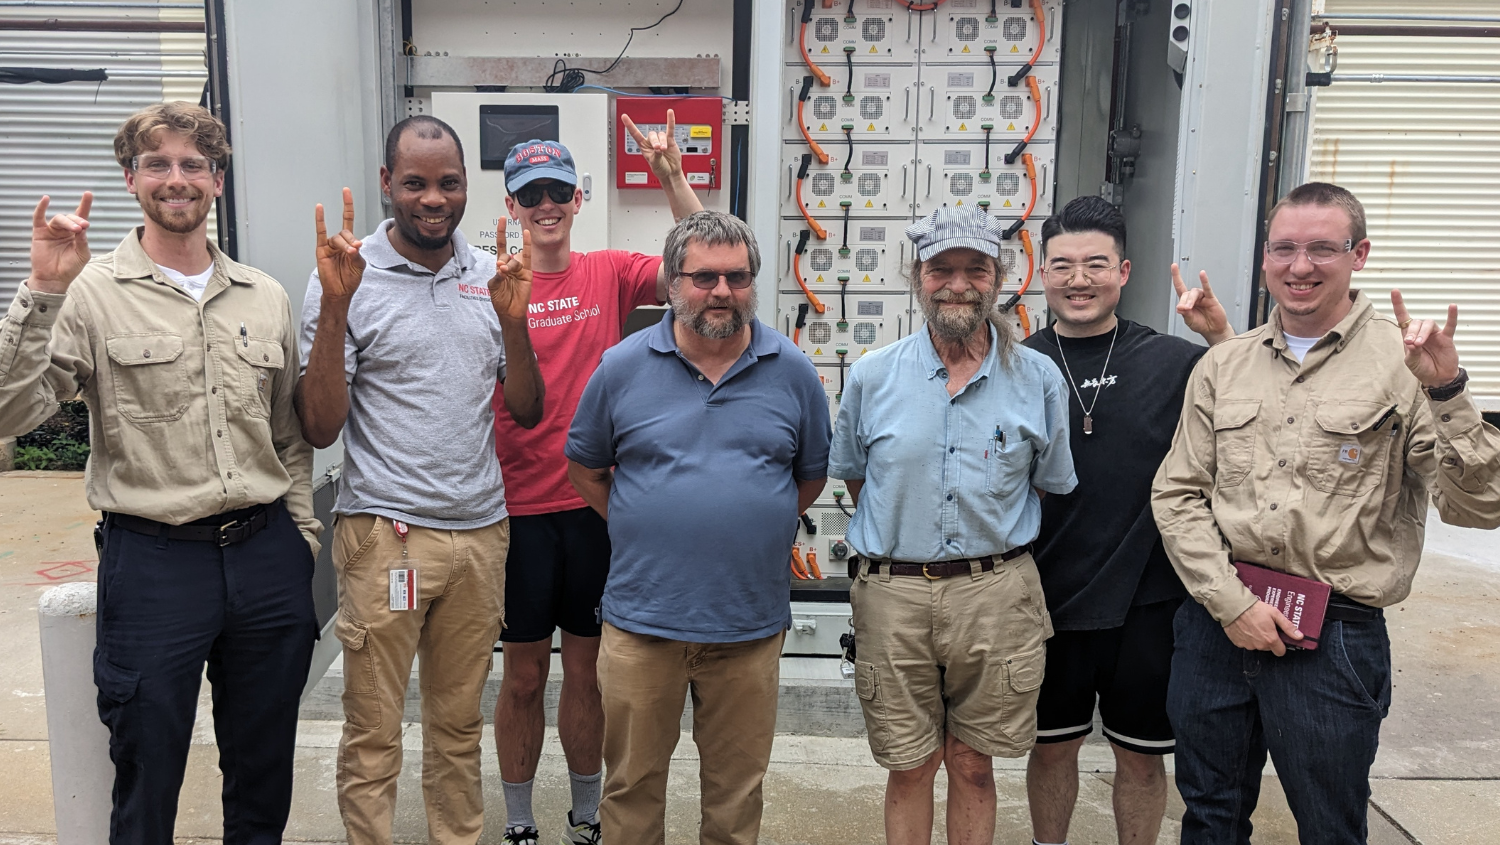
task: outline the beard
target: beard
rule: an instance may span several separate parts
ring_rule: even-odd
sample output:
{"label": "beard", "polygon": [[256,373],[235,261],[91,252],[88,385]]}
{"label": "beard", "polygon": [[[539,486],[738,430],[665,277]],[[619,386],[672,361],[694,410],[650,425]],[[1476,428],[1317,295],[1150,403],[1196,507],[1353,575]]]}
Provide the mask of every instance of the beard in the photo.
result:
{"label": "beard", "polygon": [[454,226],[450,226],[447,233],[443,235],[430,237],[423,234],[419,228],[406,217],[399,214],[394,217],[395,224],[405,241],[421,251],[433,251],[443,249],[451,243]]}
{"label": "beard", "polygon": [[[944,289],[928,294],[918,287],[916,294],[930,330],[936,337],[952,342],[966,341],[985,325],[1001,293],[996,283],[987,294],[972,288],[960,294]],[[970,306],[964,309],[944,308],[942,303],[965,303]]]}
{"label": "beard", "polygon": [[[741,306],[737,306],[732,298],[710,299],[697,306],[692,305],[683,294],[680,281],[669,288],[669,302],[676,321],[703,337],[715,340],[722,340],[733,336],[746,326],[753,319],[757,306],[757,296],[755,288],[751,286],[749,299]],[[731,314],[725,319],[711,319],[706,312],[710,307],[728,307],[732,309]]]}
{"label": "beard", "polygon": [[195,203],[179,212],[174,213],[168,209],[163,200],[153,197],[148,200],[137,197],[145,215],[157,225],[163,229],[174,234],[190,234],[200,227],[207,219],[211,205],[197,205],[196,201],[202,200],[202,193],[189,196]]}

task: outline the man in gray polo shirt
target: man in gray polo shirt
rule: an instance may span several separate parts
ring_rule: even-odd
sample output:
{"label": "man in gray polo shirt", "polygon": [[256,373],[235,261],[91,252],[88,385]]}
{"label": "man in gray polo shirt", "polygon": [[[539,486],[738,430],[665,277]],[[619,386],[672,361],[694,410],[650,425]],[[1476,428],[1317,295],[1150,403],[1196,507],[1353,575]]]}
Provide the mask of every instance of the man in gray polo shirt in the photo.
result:
{"label": "man in gray polo shirt", "polygon": [[361,243],[353,237],[353,199],[345,189],[344,230],[327,239],[318,207],[318,268],[308,284],[303,326],[304,372],[296,397],[305,438],[317,447],[328,447],[343,433],[346,455],[337,498],[334,551],[341,607],[334,631],[343,645],[345,723],[337,767],[338,800],[350,844],[389,843],[402,755],[402,713],[413,657],[421,653],[424,785],[430,842],[473,844],[481,834],[483,817],[480,783],[481,694],[503,618],[503,584],[509,532],[500,467],[495,453],[492,400],[497,377],[503,381],[503,405],[520,426],[535,426],[542,415],[543,385],[527,332],[526,312],[531,282],[528,236],[520,256],[495,258],[469,245],[457,228],[467,201],[461,144],[450,126],[422,115],[399,122],[389,135],[381,181],[394,215]]}
{"label": "man in gray polo shirt", "polygon": [[755,319],[754,279],[761,262],[752,231],[741,220],[719,212],[699,212],[682,220],[667,236],[663,258],[671,311],[656,327],[634,334],[606,353],[584,391],[565,447],[570,478],[586,502],[608,521],[613,558],[601,606],[604,624],[598,671],[603,702],[606,775],[600,812],[604,841],[612,845],[655,845],[663,841],[667,768],[679,735],[684,699],[691,688],[694,700],[694,734],[702,765],[702,842],[751,844],[757,840],[761,815],[761,787],[774,736],[781,645],[790,620],[788,570],[796,519],[824,487],[830,435],[825,393],[811,364],[788,339]]}

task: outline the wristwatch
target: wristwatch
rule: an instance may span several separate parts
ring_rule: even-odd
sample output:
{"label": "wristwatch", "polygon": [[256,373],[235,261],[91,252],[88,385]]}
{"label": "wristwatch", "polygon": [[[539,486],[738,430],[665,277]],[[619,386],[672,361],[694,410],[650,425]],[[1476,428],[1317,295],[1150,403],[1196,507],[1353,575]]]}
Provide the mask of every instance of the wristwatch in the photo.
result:
{"label": "wristwatch", "polygon": [[1456,378],[1447,384],[1436,387],[1426,388],[1426,393],[1431,400],[1440,402],[1449,400],[1457,396],[1464,390],[1469,378],[1465,369],[1460,367]]}

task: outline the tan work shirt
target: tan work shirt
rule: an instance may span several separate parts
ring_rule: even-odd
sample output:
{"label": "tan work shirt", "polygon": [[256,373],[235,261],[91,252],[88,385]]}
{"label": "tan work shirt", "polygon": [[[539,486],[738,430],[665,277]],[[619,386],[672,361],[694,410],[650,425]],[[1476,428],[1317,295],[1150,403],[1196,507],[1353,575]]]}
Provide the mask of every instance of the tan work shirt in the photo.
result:
{"label": "tan work shirt", "polygon": [[1254,563],[1323,582],[1351,599],[1377,607],[1393,605],[1408,596],[1422,550],[1429,491],[1442,519],[1450,524],[1492,528],[1500,524],[1500,486],[1496,482],[1500,432],[1485,424],[1467,391],[1446,402],[1431,401],[1405,365],[1401,328],[1390,318],[1377,314],[1364,294],[1354,292],[1351,312],[1310,350],[1301,364],[1287,350],[1278,309],[1267,324],[1211,348],[1191,375],[1174,443],[1155,477],[1152,505],[1167,553],[1190,594],[1224,625],[1253,605],[1256,597],[1237,580],[1231,561]]}
{"label": "tan work shirt", "polygon": [[269,275],[231,260],[209,242],[215,268],[200,303],[162,274],[141,246],[138,229],[128,234],[115,251],[91,260],[65,294],[44,294],[22,286],[0,325],[0,434],[25,433],[57,411],[59,401],[81,395],[90,409],[91,447],[85,491],[91,508],[179,524],[285,497],[287,509],[317,555],[321,526],[314,517],[311,498],[312,448],[303,439],[292,402],[297,375],[297,330],[284,289]]}

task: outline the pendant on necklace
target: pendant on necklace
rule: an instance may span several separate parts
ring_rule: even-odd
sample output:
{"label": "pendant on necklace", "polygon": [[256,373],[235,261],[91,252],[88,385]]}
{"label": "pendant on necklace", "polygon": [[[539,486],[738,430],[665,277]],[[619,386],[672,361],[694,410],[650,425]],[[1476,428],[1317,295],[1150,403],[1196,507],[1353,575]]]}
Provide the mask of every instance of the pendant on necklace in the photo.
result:
{"label": "pendant on necklace", "polygon": [[1083,419],[1083,432],[1087,435],[1093,433],[1093,423],[1092,416],[1086,414]]}

